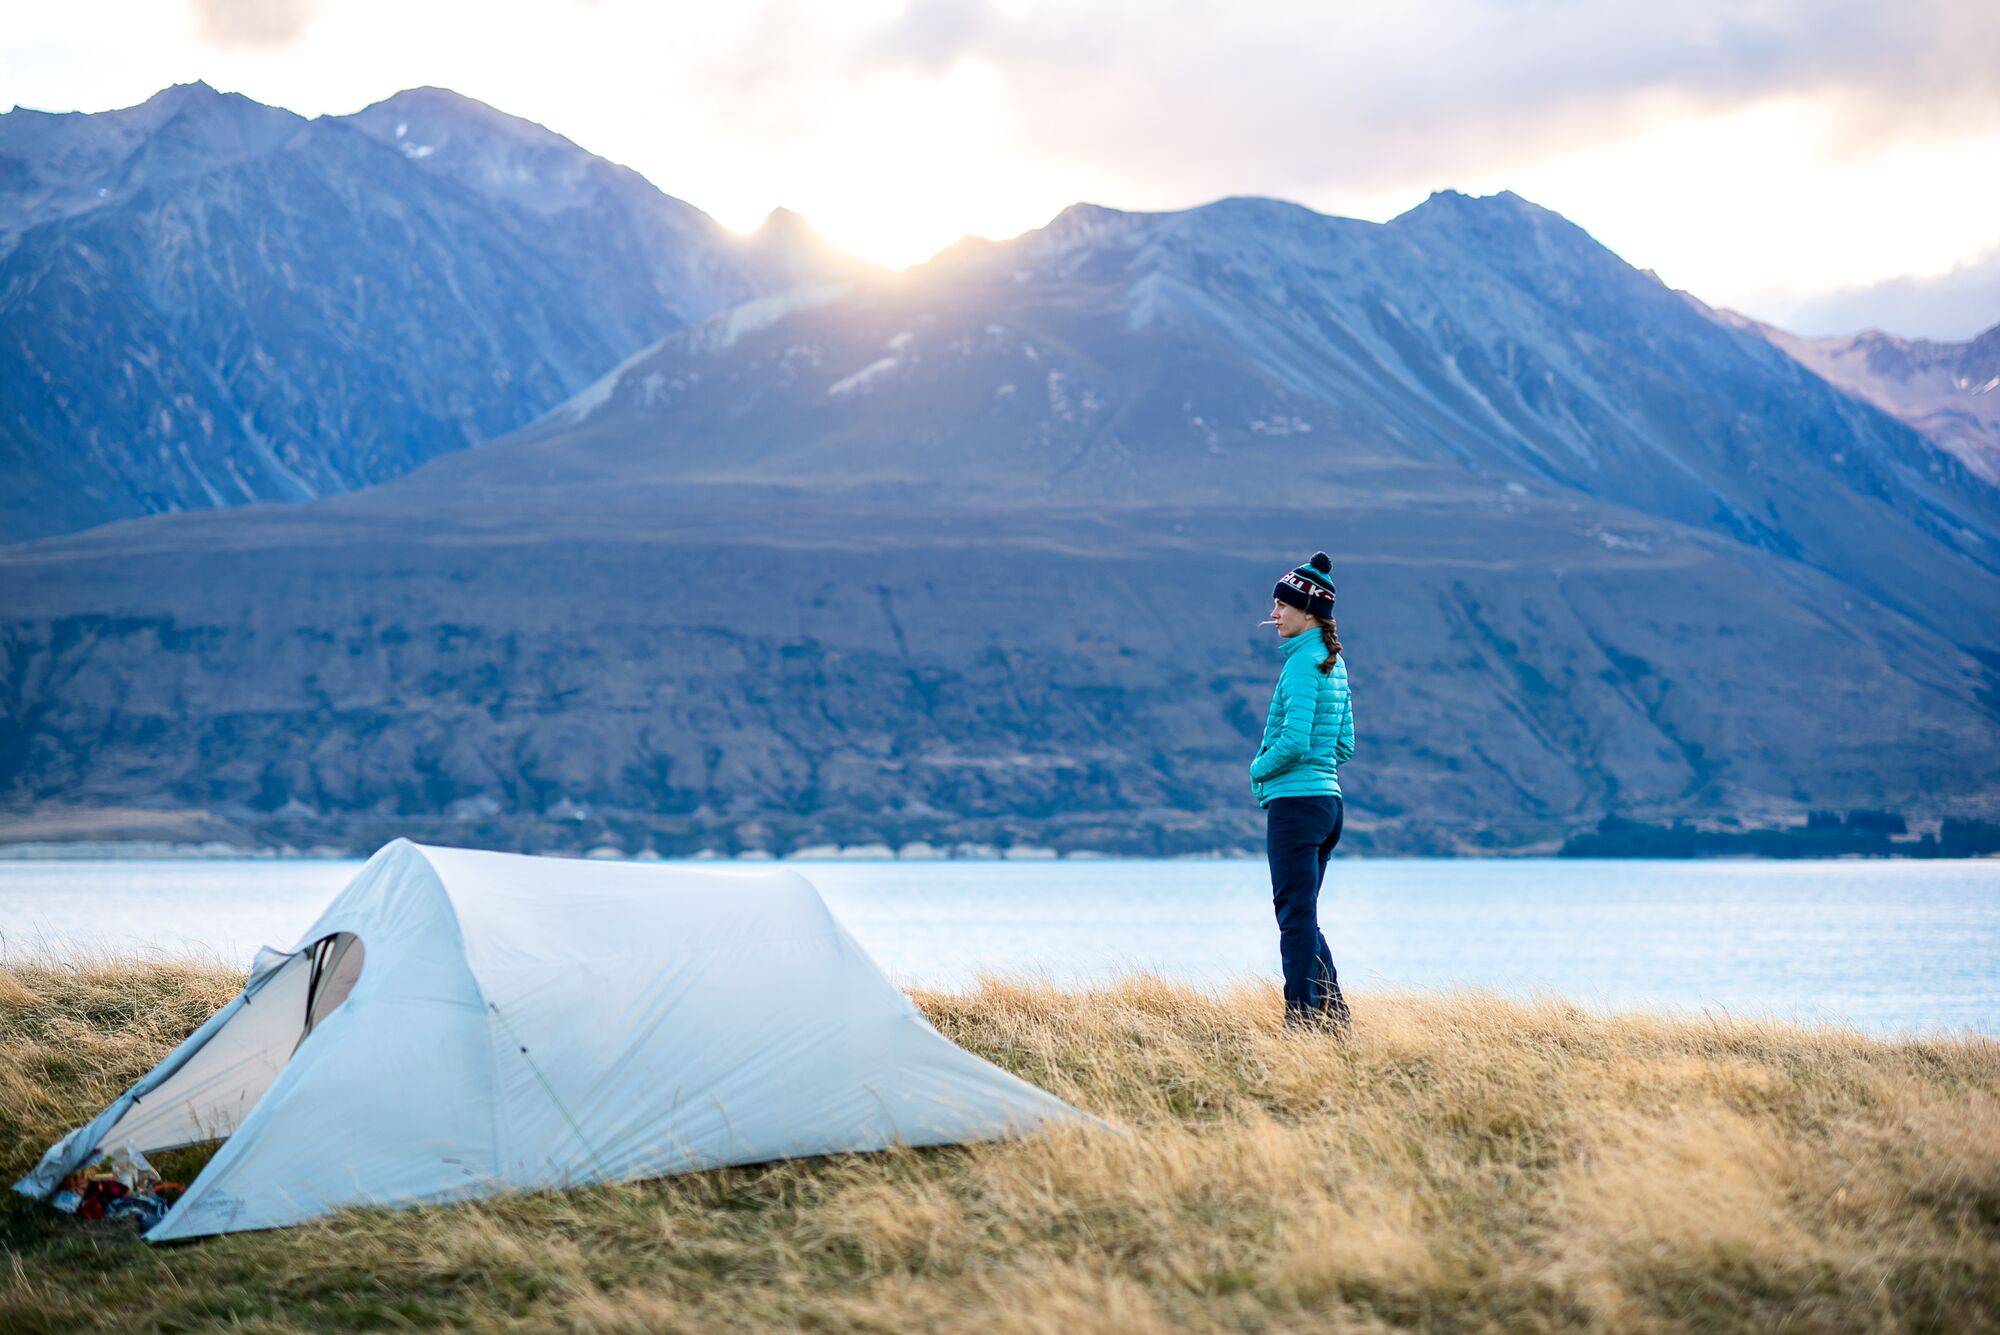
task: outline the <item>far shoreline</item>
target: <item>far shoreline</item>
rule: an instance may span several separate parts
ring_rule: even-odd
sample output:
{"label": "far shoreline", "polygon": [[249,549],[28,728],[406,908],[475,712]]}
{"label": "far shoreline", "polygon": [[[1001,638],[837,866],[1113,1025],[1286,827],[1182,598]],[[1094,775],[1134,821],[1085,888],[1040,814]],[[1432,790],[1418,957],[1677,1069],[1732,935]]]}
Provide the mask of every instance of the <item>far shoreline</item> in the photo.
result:
{"label": "far shoreline", "polygon": [[[1263,855],[1240,850],[1215,850],[1149,856],[1081,850],[1028,849],[955,853],[945,849],[911,854],[869,846],[847,847],[822,845],[779,854],[758,850],[729,854],[711,851],[669,857],[649,850],[634,854],[603,848],[581,851],[558,849],[517,850],[564,858],[692,865],[722,863],[859,864],[1093,862],[1118,863],[1199,862],[1264,863]],[[0,864],[66,864],[172,862],[365,862],[371,854],[330,848],[266,848],[226,844],[167,844],[132,842],[26,843],[0,846]],[[2000,862],[2000,852],[1949,854],[1918,852],[1843,852],[1787,854],[1729,852],[1673,854],[1647,853],[1589,855],[1541,850],[1432,853],[1339,852],[1342,861],[1419,862],[1709,863],[1718,862],[1789,864],[1820,862]],[[436,841],[444,847],[471,847],[475,845]]]}
{"label": "far shoreline", "polygon": [[[809,862],[1264,861],[1260,821],[1252,811],[1224,829],[1137,819],[1106,828],[987,815],[957,817],[935,828],[801,821],[778,827],[756,818],[684,828],[630,813],[572,813],[559,820],[460,821],[427,817],[377,818],[323,826],[260,825],[206,811],[109,808],[0,811],[0,861],[362,860],[398,836],[433,845],[641,862],[788,861]],[[1394,820],[1351,815],[1338,856],[1500,862],[1545,859],[1601,861],[1685,861],[1952,860],[2000,856],[2000,813],[1914,815],[1896,811],[1858,808],[1715,819],[1603,817],[1588,828],[1405,828]]]}

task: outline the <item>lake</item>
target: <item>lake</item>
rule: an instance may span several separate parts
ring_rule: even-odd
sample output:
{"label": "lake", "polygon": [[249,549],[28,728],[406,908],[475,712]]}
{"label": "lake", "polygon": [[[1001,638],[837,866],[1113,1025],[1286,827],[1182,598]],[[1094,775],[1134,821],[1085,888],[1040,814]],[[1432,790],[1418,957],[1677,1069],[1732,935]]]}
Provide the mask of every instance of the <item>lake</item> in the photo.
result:
{"label": "lake", "polygon": [[[1322,922],[1346,989],[1357,992],[1473,986],[1518,996],[1552,992],[1596,1009],[1673,1009],[1846,1023],[1878,1035],[1971,1029],[2000,1036],[2000,860],[1767,862],[1386,859],[1336,858],[1321,901]],[[1141,968],[1202,986],[1278,974],[1266,868],[1261,861],[797,862],[854,935],[899,983],[960,987],[982,972],[1035,973],[1074,984]],[[0,957],[82,948],[127,953],[195,954],[245,965],[262,943],[289,947],[361,863],[304,860],[0,862]]]}

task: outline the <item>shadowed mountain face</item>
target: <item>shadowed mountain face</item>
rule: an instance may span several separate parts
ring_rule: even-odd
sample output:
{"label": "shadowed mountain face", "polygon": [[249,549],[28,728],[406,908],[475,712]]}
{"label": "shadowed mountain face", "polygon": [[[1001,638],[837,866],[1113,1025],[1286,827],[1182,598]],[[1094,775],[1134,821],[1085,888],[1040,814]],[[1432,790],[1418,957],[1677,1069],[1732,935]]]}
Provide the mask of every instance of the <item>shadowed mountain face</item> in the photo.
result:
{"label": "shadowed mountain face", "polygon": [[1835,390],[1753,334],[1724,327],[1561,220],[1516,198],[1442,196],[1386,226],[1331,219],[1273,201],[1237,200],[1171,216],[1079,208],[1011,244],[969,243],[908,274],[812,286],[737,308],[642,351],[530,427],[354,495],[128,523],[0,554],[0,710],[19,722],[0,743],[0,790],[8,803],[202,808],[272,838],[368,840],[393,827],[498,842],[720,847],[958,839],[1158,853],[1251,845],[1261,828],[1245,776],[1278,660],[1261,618],[1275,576],[1319,545],[1333,554],[1360,741],[1343,781],[1356,845],[1399,850],[1534,846],[1609,813],[1779,819],[1813,806],[1893,806],[1921,814],[1990,811],[2000,787],[2000,505],[1992,489],[1898,421]]}
{"label": "shadowed mountain face", "polygon": [[760,246],[728,234],[705,215],[552,133],[441,89],[411,89],[348,117],[304,118],[199,84],[174,86],[137,107],[95,115],[10,111],[0,121],[0,540],[20,540],[146,513],[323,495],[395,477],[426,459],[521,426],[651,340],[742,301],[840,265],[801,246]]}

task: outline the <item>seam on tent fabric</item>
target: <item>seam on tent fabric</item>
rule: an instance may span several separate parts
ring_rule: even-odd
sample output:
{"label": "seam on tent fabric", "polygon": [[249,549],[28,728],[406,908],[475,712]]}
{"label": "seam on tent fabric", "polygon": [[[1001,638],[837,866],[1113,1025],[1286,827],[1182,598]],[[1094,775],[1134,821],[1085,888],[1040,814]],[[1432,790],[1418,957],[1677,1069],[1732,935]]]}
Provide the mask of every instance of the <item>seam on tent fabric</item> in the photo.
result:
{"label": "seam on tent fabric", "polygon": [[481,1008],[485,1040],[483,1046],[488,1075],[488,1101],[492,1143],[492,1160],[490,1171],[496,1183],[506,1181],[505,1167],[511,1144],[511,1136],[503,1125],[500,1106],[502,1101],[497,1058],[497,1037],[491,1024],[497,1013],[469,959],[462,921],[442,872],[414,842],[411,846],[424,863],[437,886],[456,940],[458,958],[473,986]]}

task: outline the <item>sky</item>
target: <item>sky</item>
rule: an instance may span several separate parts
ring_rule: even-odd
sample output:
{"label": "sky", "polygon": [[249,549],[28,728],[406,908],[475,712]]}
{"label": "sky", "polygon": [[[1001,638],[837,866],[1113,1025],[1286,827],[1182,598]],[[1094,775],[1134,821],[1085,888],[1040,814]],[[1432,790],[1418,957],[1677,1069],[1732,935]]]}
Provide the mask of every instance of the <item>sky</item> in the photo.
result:
{"label": "sky", "polygon": [[194,79],[307,115],[350,113],[410,86],[440,85],[547,126],[742,230],[781,204],[807,216],[832,242],[894,268],[918,262],[966,234],[1005,238],[1040,225],[1077,200],[1139,210],[1183,208],[1235,193],[1283,197],[1331,214],[1384,221],[1444,187],[1482,195],[1506,188],[1568,216],[1629,261],[1706,300],[1811,335],[1878,327],[1911,337],[1962,338],[2000,322],[2000,6],[1988,0],[1315,0],[1309,3],[1196,0],[747,0],[726,4],[628,0],[0,0],[0,105],[99,112]]}

